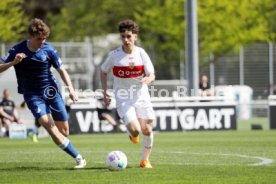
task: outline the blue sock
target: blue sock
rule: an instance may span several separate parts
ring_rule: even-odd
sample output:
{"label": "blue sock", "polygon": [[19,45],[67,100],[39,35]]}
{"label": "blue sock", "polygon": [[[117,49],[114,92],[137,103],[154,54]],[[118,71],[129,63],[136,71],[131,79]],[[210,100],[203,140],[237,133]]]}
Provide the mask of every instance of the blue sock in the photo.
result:
{"label": "blue sock", "polygon": [[79,154],[74,147],[68,138],[64,138],[63,143],[60,144],[59,147],[64,150],[64,151],[70,155],[74,158],[76,158]]}

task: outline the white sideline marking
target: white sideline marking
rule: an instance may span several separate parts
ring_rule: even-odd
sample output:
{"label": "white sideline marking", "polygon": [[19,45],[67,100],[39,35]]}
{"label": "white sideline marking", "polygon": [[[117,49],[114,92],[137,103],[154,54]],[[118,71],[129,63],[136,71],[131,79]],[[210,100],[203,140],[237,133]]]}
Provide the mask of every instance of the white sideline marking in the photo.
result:
{"label": "white sideline marking", "polygon": [[250,166],[259,166],[272,164],[274,161],[275,160],[263,157],[252,156],[242,155],[236,155],[236,156],[248,158],[253,158],[261,160],[261,162],[259,162],[252,164],[247,164]]}
{"label": "white sideline marking", "polygon": [[[268,165],[274,163],[274,160],[272,159],[267,158],[263,157],[253,156],[238,154],[232,154],[216,153],[186,153],[189,154],[206,155],[210,155],[227,156],[232,156],[246,158],[251,158],[261,160],[261,162],[253,163],[255,164],[248,164],[248,166],[259,166]],[[168,152],[171,153],[179,154],[183,154],[186,152]]]}
{"label": "white sideline marking", "polygon": [[[229,157],[231,156],[244,158],[248,158],[260,160],[260,162],[258,162],[251,164],[246,164],[249,166],[263,166],[268,165],[274,163],[274,160],[272,159],[263,157],[246,155],[238,154],[217,153],[192,153],[179,151],[171,152],[166,152],[158,151],[158,153],[173,154],[200,155],[205,155],[224,156]],[[221,163],[222,164],[216,163],[190,163],[186,163],[176,162],[178,163],[172,162],[160,162],[157,164],[176,165],[243,165],[238,163],[227,164]],[[36,163],[52,163],[52,161],[48,161],[24,160],[9,160],[11,161],[5,160],[0,160],[0,163],[19,163],[23,162]],[[95,151],[87,150],[82,152],[87,153],[106,153],[106,151],[99,150]],[[19,153],[21,154],[31,154],[34,152],[24,151],[22,152]],[[90,161],[91,163],[95,163],[99,164],[100,163],[105,163],[103,162],[95,161],[94,159],[94,161]],[[68,163],[73,161],[60,161],[57,163]],[[50,154],[48,152],[46,153],[44,151],[39,154]],[[2,152],[0,155],[5,155],[7,154]],[[131,164],[135,162],[128,161],[128,164],[129,162]],[[50,152],[50,153],[56,153],[55,151]]]}

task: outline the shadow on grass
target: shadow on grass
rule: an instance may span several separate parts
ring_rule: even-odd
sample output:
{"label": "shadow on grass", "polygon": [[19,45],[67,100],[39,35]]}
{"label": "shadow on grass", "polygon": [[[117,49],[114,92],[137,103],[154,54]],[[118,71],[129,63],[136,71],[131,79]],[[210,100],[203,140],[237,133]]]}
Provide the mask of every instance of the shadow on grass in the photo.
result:
{"label": "shadow on grass", "polygon": [[67,168],[64,169],[66,170],[70,170],[74,171],[79,170],[79,171],[84,170],[107,170],[107,168],[105,167],[86,167],[82,169]]}
{"label": "shadow on grass", "polygon": [[14,171],[12,172],[21,171],[26,171],[24,172],[29,171],[59,171],[63,170],[72,171],[91,170],[107,170],[107,168],[105,167],[88,167],[81,169],[67,168],[51,167],[43,167],[27,166],[21,166],[19,167],[14,167],[4,168],[0,168],[0,172],[3,171]]}

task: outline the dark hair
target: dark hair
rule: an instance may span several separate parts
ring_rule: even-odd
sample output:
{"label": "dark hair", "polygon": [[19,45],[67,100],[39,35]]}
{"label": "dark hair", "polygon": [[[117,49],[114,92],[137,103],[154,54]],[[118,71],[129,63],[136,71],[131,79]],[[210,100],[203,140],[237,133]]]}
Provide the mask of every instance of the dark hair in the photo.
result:
{"label": "dark hair", "polygon": [[118,29],[120,33],[124,33],[126,31],[130,31],[135,34],[138,34],[139,32],[139,27],[137,23],[132,20],[124,20],[120,22],[119,25]]}
{"label": "dark hair", "polygon": [[35,36],[40,35],[46,36],[48,37],[50,33],[50,29],[49,28],[41,19],[35,18],[33,19],[32,19],[31,23],[28,28],[28,32],[31,36]]}

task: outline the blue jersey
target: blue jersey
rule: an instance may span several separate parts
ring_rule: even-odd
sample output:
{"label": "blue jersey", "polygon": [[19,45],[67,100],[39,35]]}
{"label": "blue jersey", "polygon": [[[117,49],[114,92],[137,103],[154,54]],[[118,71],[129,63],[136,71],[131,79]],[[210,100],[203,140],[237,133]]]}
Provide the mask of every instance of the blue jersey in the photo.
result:
{"label": "blue jersey", "polygon": [[57,69],[61,67],[62,63],[59,57],[57,52],[54,47],[47,43],[43,44],[42,48],[41,48],[35,52],[30,51],[27,45],[27,40],[17,44],[11,48],[6,56],[2,58],[3,62],[6,63],[13,61],[17,53],[23,53],[27,56],[22,61],[14,66],[16,74],[18,85],[18,92],[22,94],[42,94],[46,88],[51,87],[58,89],[57,81],[50,70],[51,66]]}

